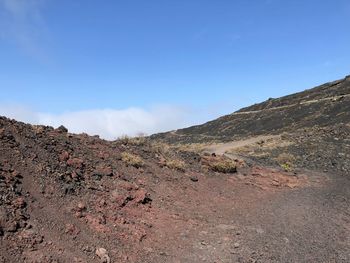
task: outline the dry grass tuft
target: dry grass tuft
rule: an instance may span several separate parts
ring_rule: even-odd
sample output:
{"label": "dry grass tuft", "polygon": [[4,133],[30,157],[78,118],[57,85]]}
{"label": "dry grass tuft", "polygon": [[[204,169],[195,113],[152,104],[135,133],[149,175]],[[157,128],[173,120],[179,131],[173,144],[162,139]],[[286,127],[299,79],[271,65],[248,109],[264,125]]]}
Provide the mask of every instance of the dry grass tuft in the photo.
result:
{"label": "dry grass tuft", "polygon": [[275,160],[280,164],[289,163],[294,163],[296,159],[292,154],[286,153],[282,153],[278,155]]}
{"label": "dry grass tuft", "polygon": [[165,165],[170,169],[175,170],[181,171],[184,172],[185,170],[185,166],[186,168],[185,162],[181,160],[167,160]]}
{"label": "dry grass tuft", "polygon": [[289,172],[293,170],[293,166],[296,160],[296,159],[292,154],[286,153],[280,153],[275,159],[280,166],[286,171]]}
{"label": "dry grass tuft", "polygon": [[167,154],[170,150],[171,147],[168,144],[160,142],[152,142],[151,145],[152,148],[155,153],[163,155],[163,154]]}
{"label": "dry grass tuft", "polygon": [[128,165],[138,168],[142,167],[144,164],[144,162],[140,156],[132,154],[127,152],[123,152],[121,155],[122,161]]}
{"label": "dry grass tuft", "polygon": [[231,161],[227,160],[224,161],[214,162],[210,167],[213,171],[223,173],[233,173],[237,172],[237,168],[235,163]]}
{"label": "dry grass tuft", "polygon": [[117,139],[123,144],[126,145],[139,146],[143,146],[147,144],[147,140],[145,136],[141,135],[136,137],[123,136]]}
{"label": "dry grass tuft", "polygon": [[215,171],[213,172],[228,173],[236,173],[237,171],[237,166],[235,162],[229,159],[225,158],[221,156],[220,157],[208,156],[203,156],[201,160],[202,164],[210,170]]}

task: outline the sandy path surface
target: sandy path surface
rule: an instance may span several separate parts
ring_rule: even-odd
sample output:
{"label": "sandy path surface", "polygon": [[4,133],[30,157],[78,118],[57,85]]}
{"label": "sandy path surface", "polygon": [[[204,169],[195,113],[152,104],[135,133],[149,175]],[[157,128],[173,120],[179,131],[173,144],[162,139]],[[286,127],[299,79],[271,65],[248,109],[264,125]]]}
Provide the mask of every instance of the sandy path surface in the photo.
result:
{"label": "sandy path surface", "polygon": [[204,151],[210,153],[214,153],[220,155],[224,154],[228,156],[234,156],[231,154],[227,154],[227,151],[235,150],[235,149],[249,145],[255,144],[261,141],[265,141],[271,139],[279,138],[281,136],[277,135],[268,135],[266,136],[258,136],[243,140],[234,141],[226,143],[223,143],[213,144],[207,147],[206,147]]}
{"label": "sandy path surface", "polygon": [[[149,251],[149,255],[145,262],[276,262],[320,262],[324,263],[337,262],[350,262],[350,222],[349,217],[350,209],[349,205],[350,193],[349,181],[345,178],[329,178],[325,175],[310,174],[299,175],[308,177],[308,183],[294,189],[287,187],[273,187],[268,179],[274,172],[263,168],[254,176],[217,176],[210,178],[201,177],[197,183],[183,183],[181,188],[176,184],[159,184],[159,198],[165,200],[158,208],[157,216],[153,219],[155,234],[145,241],[145,246]],[[256,184],[256,177],[263,178],[260,184]]]}

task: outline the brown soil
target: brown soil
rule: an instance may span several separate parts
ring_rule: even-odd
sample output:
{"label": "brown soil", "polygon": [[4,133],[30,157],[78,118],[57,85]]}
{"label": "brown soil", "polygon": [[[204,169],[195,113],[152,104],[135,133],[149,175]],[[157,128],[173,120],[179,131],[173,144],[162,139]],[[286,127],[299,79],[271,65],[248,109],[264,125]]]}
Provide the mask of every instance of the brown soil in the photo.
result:
{"label": "brown soil", "polygon": [[[28,125],[0,117],[0,262],[315,262],[350,262],[350,256],[350,194],[349,179],[332,173],[316,173],[305,169],[286,173],[280,169],[237,160],[238,171],[234,173],[218,173],[208,169],[208,162],[226,159],[221,156],[204,157],[191,152],[167,150],[145,140],[125,140],[109,142],[85,135],[71,135],[63,129]],[[183,169],[169,169],[166,164],[169,160],[176,160],[186,165]],[[127,162],[122,157],[126,151],[130,155]],[[139,162],[130,161],[135,157]]]}

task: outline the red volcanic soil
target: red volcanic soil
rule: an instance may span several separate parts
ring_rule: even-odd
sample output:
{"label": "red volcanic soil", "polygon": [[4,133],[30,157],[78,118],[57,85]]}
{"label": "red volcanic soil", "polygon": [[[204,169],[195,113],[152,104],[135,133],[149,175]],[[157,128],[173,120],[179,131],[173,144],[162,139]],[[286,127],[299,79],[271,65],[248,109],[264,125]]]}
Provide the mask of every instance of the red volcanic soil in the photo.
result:
{"label": "red volcanic soil", "polygon": [[[350,262],[350,187],[348,178],[330,173],[324,174],[303,170],[288,173],[276,168],[260,166],[254,163],[237,162],[237,172],[229,173],[216,172],[209,166],[211,162],[229,161],[222,157],[209,157],[190,152],[169,150],[163,145],[155,145],[146,141],[137,142],[125,140],[110,142],[86,135],[71,135],[64,128],[56,129],[40,126],[32,126],[0,117],[0,262],[219,262]],[[170,167],[166,162],[170,159],[180,161],[185,167]],[[141,162],[132,162],[137,156]],[[125,158],[125,153],[129,155],[129,159]]]}

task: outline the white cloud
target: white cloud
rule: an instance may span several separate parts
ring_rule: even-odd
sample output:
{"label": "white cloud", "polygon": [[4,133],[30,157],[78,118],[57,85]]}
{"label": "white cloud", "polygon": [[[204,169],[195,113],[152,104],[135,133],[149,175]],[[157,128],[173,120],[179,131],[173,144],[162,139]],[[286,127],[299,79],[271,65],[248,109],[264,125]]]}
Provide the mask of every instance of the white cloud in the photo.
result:
{"label": "white cloud", "polygon": [[0,104],[0,115],[15,119],[19,121],[22,121],[35,124],[39,123],[39,118],[38,114],[34,112],[31,108],[22,106],[17,104],[2,104],[4,103]]}
{"label": "white cloud", "polygon": [[49,125],[55,127],[62,125],[68,128],[71,133],[80,133],[84,132],[91,135],[99,135],[103,138],[112,140],[124,135],[134,136],[140,133],[152,134],[158,132],[167,131],[191,125],[196,122],[188,116],[192,116],[190,110],[181,107],[165,106],[160,106],[147,110],[139,108],[130,108],[121,110],[109,109],[100,109],[61,113],[63,114],[54,114],[37,112],[29,108],[16,105],[0,105],[0,115],[15,119],[21,121],[36,124]]}
{"label": "white cloud", "polygon": [[43,50],[42,44],[44,40],[44,35],[46,35],[46,27],[42,15],[42,8],[47,0],[0,0],[0,37],[5,40],[16,44],[21,49],[29,55],[41,60],[46,59]]}

